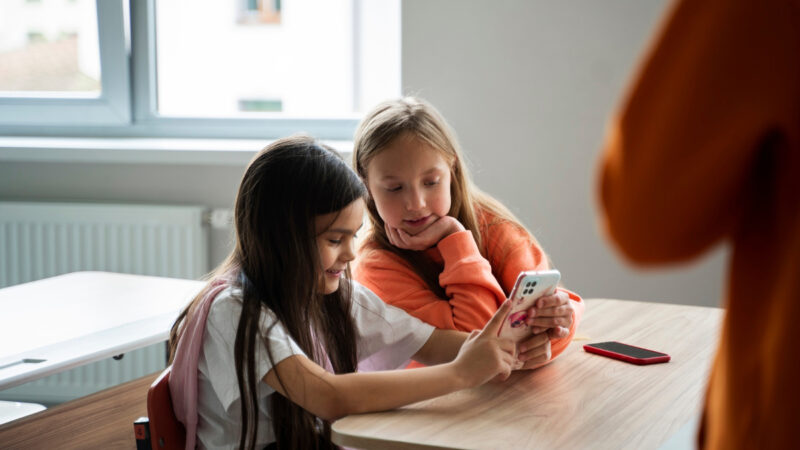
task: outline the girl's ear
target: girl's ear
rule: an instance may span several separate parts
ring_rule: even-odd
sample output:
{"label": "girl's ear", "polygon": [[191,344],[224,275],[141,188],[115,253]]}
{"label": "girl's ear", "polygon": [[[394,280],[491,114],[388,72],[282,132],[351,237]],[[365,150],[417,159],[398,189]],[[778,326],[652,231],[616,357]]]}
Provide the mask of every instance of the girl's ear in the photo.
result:
{"label": "girl's ear", "polygon": [[459,170],[458,158],[453,158],[451,165],[450,163],[451,178],[455,178]]}

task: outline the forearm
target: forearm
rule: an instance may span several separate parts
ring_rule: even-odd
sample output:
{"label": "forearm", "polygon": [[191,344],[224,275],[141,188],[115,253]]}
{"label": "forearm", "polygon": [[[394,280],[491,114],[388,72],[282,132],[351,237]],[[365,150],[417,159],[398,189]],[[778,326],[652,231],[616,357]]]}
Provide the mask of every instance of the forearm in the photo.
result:
{"label": "forearm", "polygon": [[335,375],[331,375],[331,382],[335,391],[339,394],[341,407],[330,420],[334,420],[346,415],[387,410],[435,397],[469,387],[468,382],[459,375],[453,362],[439,365],[409,370],[402,370]]}
{"label": "forearm", "polygon": [[293,356],[282,361],[264,377],[263,381],[281,394],[316,416],[328,421],[332,421],[350,414],[386,410],[469,387],[469,371],[459,371],[454,362],[435,366],[411,370],[401,370],[339,374],[330,373],[304,356]]}
{"label": "forearm", "polygon": [[471,233],[465,231],[451,235],[439,242],[437,246],[444,261],[444,268],[439,277],[439,282],[446,292],[456,328],[463,331],[470,331],[482,328],[505,299],[505,294],[493,274],[491,266],[487,260],[481,255]]}
{"label": "forearm", "polygon": [[467,336],[467,333],[459,331],[451,330],[436,329],[420,350],[416,354],[412,356],[412,359],[426,365],[433,365],[445,363],[454,360],[457,355]]}

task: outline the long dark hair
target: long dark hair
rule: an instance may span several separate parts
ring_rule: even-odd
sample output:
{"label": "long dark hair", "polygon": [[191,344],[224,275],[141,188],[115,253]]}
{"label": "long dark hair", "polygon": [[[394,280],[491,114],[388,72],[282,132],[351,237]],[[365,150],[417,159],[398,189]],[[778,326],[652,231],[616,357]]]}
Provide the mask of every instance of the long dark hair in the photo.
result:
{"label": "long dark hair", "polygon": [[[336,212],[366,195],[366,189],[358,177],[334,151],[306,136],[293,136],[275,142],[264,149],[251,161],[240,184],[234,211],[236,246],[226,261],[211,274],[211,278],[223,278],[242,289],[242,310],[237,329],[234,352],[241,404],[240,448],[254,449],[258,424],[256,360],[256,339],[264,340],[267,332],[260,330],[259,323],[265,307],[272,312],[303,351],[321,365],[326,351],[335,373],[355,372],[357,362],[355,325],[350,315],[351,291],[350,282],[342,282],[336,292],[325,295],[320,289],[321,264],[316,241],[315,217]],[[336,448],[329,440],[329,423],[319,430],[316,417],[276,392],[271,398],[271,418],[278,448]],[[180,331],[180,323],[206,293],[208,286],[184,311],[173,326],[170,336],[171,352],[175,349]],[[275,363],[270,347],[266,345],[269,361]],[[287,392],[283,381],[278,374],[279,382]],[[346,280],[351,279],[348,266]]]}

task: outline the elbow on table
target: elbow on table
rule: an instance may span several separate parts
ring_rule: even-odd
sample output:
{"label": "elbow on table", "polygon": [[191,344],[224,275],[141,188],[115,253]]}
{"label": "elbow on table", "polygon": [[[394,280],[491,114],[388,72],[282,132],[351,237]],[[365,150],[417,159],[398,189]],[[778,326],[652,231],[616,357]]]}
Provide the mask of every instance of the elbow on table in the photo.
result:
{"label": "elbow on table", "polygon": [[347,401],[346,396],[338,392],[333,392],[332,395],[327,395],[320,399],[315,415],[321,419],[328,422],[332,422],[344,417],[352,413],[351,408]]}

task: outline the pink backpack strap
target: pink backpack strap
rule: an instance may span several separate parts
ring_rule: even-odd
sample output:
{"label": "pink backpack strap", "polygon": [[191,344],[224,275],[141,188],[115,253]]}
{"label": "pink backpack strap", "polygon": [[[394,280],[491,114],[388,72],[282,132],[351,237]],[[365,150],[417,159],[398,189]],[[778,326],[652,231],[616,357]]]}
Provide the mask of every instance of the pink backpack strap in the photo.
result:
{"label": "pink backpack strap", "polygon": [[196,441],[198,384],[197,378],[199,358],[202,348],[206,322],[211,305],[218,294],[229,286],[224,280],[218,279],[213,281],[207,293],[201,300],[195,313],[184,322],[182,332],[176,349],[169,381],[169,387],[175,415],[184,425],[186,430],[186,449],[191,450],[195,448]]}

